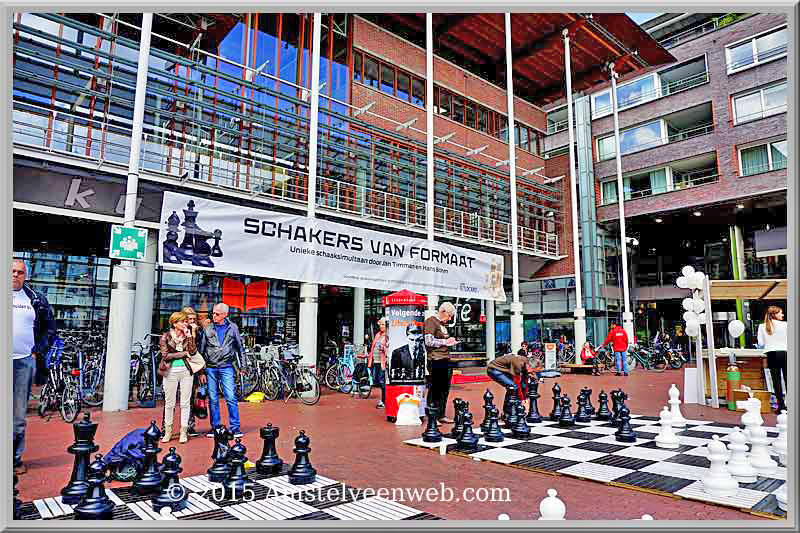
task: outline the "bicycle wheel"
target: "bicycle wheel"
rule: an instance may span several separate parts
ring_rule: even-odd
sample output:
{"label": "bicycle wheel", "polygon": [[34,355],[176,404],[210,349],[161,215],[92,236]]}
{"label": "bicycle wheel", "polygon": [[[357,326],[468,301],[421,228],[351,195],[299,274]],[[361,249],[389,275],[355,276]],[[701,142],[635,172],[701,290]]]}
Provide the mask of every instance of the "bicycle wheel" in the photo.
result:
{"label": "bicycle wheel", "polygon": [[103,370],[95,363],[91,363],[89,367],[85,369],[83,374],[84,388],[83,400],[87,405],[95,407],[101,405],[103,401],[104,388],[103,377]]}
{"label": "bicycle wheel", "polygon": [[638,362],[639,362],[635,355],[631,352],[627,352],[626,357],[627,366],[629,371],[633,371],[637,366]]}
{"label": "bicycle wheel", "polygon": [[238,369],[236,381],[236,394],[240,401],[242,401],[248,396],[254,392],[258,385],[258,381],[254,371],[254,369],[248,367],[248,365],[244,365],[244,368]]}
{"label": "bicycle wheel", "polygon": [[354,377],[357,385],[357,392],[361,398],[368,399],[371,394],[371,386],[370,379],[368,374],[369,370],[367,366],[363,363],[358,363],[354,372]]}
{"label": "bicycle wheel", "polygon": [[327,368],[324,377],[324,382],[327,387],[332,390],[338,390],[341,385],[338,380],[340,376],[340,365],[337,363]]}
{"label": "bicycle wheel", "polygon": [[303,369],[296,373],[296,386],[298,389],[298,395],[301,401],[306,405],[314,405],[319,401],[321,394],[319,382],[316,375],[308,369]]}
{"label": "bicycle wheel", "polygon": [[74,422],[80,410],[80,399],[76,379],[70,379],[67,382],[63,391],[61,400],[60,411],[62,417],[65,422],[70,423]]}
{"label": "bicycle wheel", "polygon": [[683,358],[679,355],[671,351],[667,352],[669,364],[672,369],[680,369],[684,364]]}
{"label": "bicycle wheel", "polygon": [[664,372],[668,366],[667,361],[664,354],[654,354],[650,361],[650,369],[656,372]]}
{"label": "bicycle wheel", "polygon": [[150,400],[153,395],[153,389],[150,380],[150,368],[146,365],[144,366],[140,366],[138,371],[137,386],[137,398],[140,403]]}
{"label": "bicycle wheel", "polygon": [[266,399],[270,401],[273,401],[279,398],[283,383],[279,373],[275,368],[268,368],[263,372],[262,379],[262,383],[261,387]]}
{"label": "bicycle wheel", "polygon": [[340,385],[338,390],[343,393],[348,394],[352,391],[353,383],[353,372],[348,366],[344,365],[340,365],[340,370],[338,378],[337,378]]}
{"label": "bicycle wheel", "polygon": [[40,417],[45,417],[48,411],[50,411],[56,402],[55,391],[51,381],[48,378],[48,380],[43,387],[40,393],[39,402],[37,409],[37,411]]}

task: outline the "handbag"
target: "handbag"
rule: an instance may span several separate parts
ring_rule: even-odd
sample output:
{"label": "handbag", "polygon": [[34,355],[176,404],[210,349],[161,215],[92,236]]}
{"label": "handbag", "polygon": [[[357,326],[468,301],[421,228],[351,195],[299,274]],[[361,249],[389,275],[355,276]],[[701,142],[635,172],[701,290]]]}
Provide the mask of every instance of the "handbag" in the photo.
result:
{"label": "handbag", "polygon": [[192,374],[194,374],[202,370],[206,367],[206,363],[203,357],[197,351],[195,353],[187,357],[186,361]]}

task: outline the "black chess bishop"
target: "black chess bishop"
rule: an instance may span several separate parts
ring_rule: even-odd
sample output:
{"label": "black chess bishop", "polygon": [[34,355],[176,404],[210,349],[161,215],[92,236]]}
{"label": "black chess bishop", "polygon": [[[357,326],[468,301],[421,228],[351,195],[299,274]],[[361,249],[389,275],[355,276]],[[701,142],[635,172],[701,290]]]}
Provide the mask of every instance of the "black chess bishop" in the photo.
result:
{"label": "black chess bishop", "polygon": [[75,442],[66,450],[75,456],[70,482],[61,490],[62,502],[68,505],[78,505],[89,490],[88,470],[91,454],[99,450],[99,446],[95,445],[94,440],[98,425],[90,420],[90,414],[86,412],[82,420],[73,424]]}
{"label": "black chess bishop", "polygon": [[266,427],[261,428],[260,435],[264,442],[263,451],[261,457],[256,463],[257,473],[265,475],[276,474],[280,472],[283,462],[277,454],[276,445],[276,441],[279,436],[279,427],[273,427],[270,422]]}
{"label": "black chess bishop", "polygon": [[316,471],[312,466],[309,457],[311,449],[310,446],[310,438],[306,436],[305,431],[301,430],[295,441],[294,453],[296,454],[295,461],[289,471],[288,476],[290,484],[297,485],[303,485],[313,483],[316,478]]}
{"label": "black chess bishop", "polygon": [[491,420],[491,411],[494,406],[493,401],[494,397],[488,388],[483,396],[484,402],[484,420],[480,426],[481,431],[485,434],[488,430]]}
{"label": "black chess bishop", "polygon": [[561,417],[561,394],[560,396],[561,389],[557,382],[552,389],[553,395],[553,409],[550,414],[549,418],[551,421],[558,422]]}
{"label": "black chess bishop", "polygon": [[106,476],[106,467],[102,460],[102,455],[97,454],[94,461],[88,468],[88,476],[89,490],[80,503],[74,508],[75,520],[111,520],[112,518],[115,505],[105,492],[104,483],[109,480]]}
{"label": "black chess bishop", "polygon": [[539,397],[538,390],[538,381],[535,376],[531,376],[529,379],[528,389],[529,411],[525,419],[526,423],[531,424],[537,424],[542,422],[542,418],[538,410],[538,403],[537,401]]}
{"label": "black chess bishop", "polygon": [[161,472],[164,478],[162,482],[160,493],[152,498],[153,511],[159,513],[162,508],[169,507],[172,513],[185,509],[188,505],[188,491],[181,486],[179,479],[179,474],[184,470],[180,467],[181,459],[177,454],[175,447],[171,447],[168,454],[164,457]]}

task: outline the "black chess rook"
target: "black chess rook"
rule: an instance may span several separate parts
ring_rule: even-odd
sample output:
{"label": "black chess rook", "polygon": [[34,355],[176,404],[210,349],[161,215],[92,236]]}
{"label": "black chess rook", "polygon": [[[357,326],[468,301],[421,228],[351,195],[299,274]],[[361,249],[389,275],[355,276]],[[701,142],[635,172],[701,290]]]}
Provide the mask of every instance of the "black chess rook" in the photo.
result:
{"label": "black chess rook", "polygon": [[279,436],[279,427],[273,427],[270,422],[266,427],[261,428],[260,435],[264,443],[262,455],[256,464],[257,473],[265,475],[275,474],[281,471],[283,462],[278,455],[276,449],[276,441]]}
{"label": "black chess rook", "polygon": [[426,428],[422,435],[423,442],[432,443],[441,442],[443,437],[439,429],[438,430],[437,419],[438,409],[434,406],[426,406]]}

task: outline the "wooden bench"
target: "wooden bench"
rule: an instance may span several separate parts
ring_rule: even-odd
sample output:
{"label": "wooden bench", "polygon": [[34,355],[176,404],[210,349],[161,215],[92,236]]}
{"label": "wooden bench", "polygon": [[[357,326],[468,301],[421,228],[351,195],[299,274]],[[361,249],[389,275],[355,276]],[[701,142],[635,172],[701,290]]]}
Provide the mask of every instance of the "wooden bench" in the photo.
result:
{"label": "wooden bench", "polygon": [[593,365],[578,364],[572,363],[568,363],[561,365],[561,371],[565,373],[586,373],[591,374],[593,370]]}

